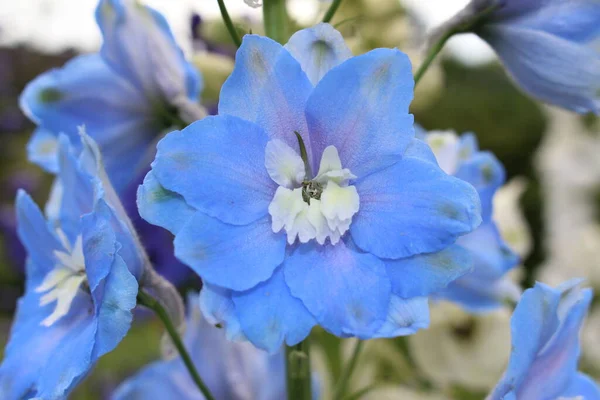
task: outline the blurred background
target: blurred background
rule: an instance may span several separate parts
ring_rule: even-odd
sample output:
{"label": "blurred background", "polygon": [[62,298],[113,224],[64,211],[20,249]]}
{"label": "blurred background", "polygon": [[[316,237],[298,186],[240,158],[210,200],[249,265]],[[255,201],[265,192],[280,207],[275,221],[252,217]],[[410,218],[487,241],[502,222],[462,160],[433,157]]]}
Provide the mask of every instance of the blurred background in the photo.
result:
{"label": "blurred background", "polygon": [[[440,58],[421,83],[412,107],[417,122],[427,130],[451,130],[476,133],[482,149],[492,151],[503,163],[507,172],[507,185],[497,197],[495,216],[506,239],[524,259],[513,277],[527,287],[538,279],[553,284],[574,276],[586,277],[590,285],[600,290],[600,123],[595,116],[580,116],[539,104],[522,94],[508,78],[488,46],[474,36],[466,35],[452,39]],[[13,204],[17,188],[25,188],[42,206],[46,201],[52,177],[26,161],[26,146],[34,125],[19,111],[18,98],[25,85],[40,73],[61,66],[76,54],[98,51],[101,36],[93,18],[96,0],[0,0],[0,307],[0,354],[7,338],[16,302],[23,290],[24,252],[16,237]],[[391,397],[398,398],[397,390],[404,390],[402,399],[481,399],[499,377],[505,366],[510,345],[508,308],[482,317],[471,316],[450,305],[440,304],[433,309],[432,328],[405,340],[371,342],[363,354],[355,390],[375,378],[390,385]],[[462,8],[468,0],[345,0],[332,22],[342,32],[356,55],[377,47],[397,47],[409,54],[415,66],[419,64],[427,32]],[[204,75],[205,87],[201,101],[210,110],[215,110],[220,86],[232,69],[235,50],[222,23],[216,0],[142,0],[165,15],[182,49]],[[141,313],[130,335],[105,358],[72,398],[77,399],[107,399],[112,389],[142,365],[159,357],[160,325]],[[172,256],[171,238],[167,232],[150,226],[140,219],[133,204],[135,186],[125,203],[158,270],[184,291],[200,288],[200,282]],[[323,379],[325,388],[335,378],[351,345],[317,331],[319,342],[315,359],[318,368],[330,370]],[[583,369],[600,378],[600,305],[594,308],[583,335]],[[289,0],[289,11],[296,27],[310,26],[321,19],[327,4],[316,0]],[[237,26],[244,31],[261,32],[261,9],[251,9],[241,0],[225,0]]]}

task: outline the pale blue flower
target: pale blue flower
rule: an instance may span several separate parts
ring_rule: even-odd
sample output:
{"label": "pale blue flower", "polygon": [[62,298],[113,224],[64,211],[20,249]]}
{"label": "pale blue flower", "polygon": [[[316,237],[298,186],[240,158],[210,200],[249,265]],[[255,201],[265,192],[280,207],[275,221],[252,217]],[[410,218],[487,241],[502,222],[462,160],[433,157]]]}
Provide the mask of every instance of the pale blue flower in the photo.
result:
{"label": "pale blue flower", "polygon": [[555,289],[538,282],[534,287],[525,291],[513,314],[511,321],[512,351],[506,372],[487,400],[513,400],[522,399],[553,400],[560,399],[571,400],[576,399],[595,400],[600,399],[600,388],[591,378],[576,370],[580,353],[579,334],[592,298],[592,290],[578,288],[579,280],[567,282]]}
{"label": "pale blue flower", "polygon": [[[286,398],[285,363],[283,353],[272,355],[256,348],[249,343],[231,343],[225,337],[225,332],[215,327],[202,318],[198,304],[198,295],[189,295],[188,300],[187,328],[183,340],[197,370],[216,399],[241,400],[278,400]],[[168,399],[187,400],[200,400],[204,398],[194,383],[180,357],[174,359],[154,362],[121,384],[112,396],[112,400],[164,400]]]}
{"label": "pale blue flower", "polygon": [[435,131],[424,135],[424,139],[431,147],[441,168],[447,173],[472,184],[476,189],[480,197],[482,209],[482,224],[473,232],[459,238],[456,243],[469,251],[473,260],[473,270],[464,276],[449,284],[447,288],[436,295],[436,297],[448,299],[471,311],[485,311],[501,306],[504,299],[509,298],[517,301],[521,291],[506,274],[519,263],[519,258],[510,248],[500,235],[498,228],[492,217],[492,205],[495,192],[505,183],[505,172],[503,166],[492,153],[479,150],[476,137],[472,134],[464,134],[460,137],[454,132]]}
{"label": "pale blue flower", "polygon": [[[407,111],[413,95],[412,69],[407,56],[396,49],[378,49],[353,58],[338,31],[325,24],[295,33],[285,47],[265,37],[246,35],[238,52],[234,71],[222,87],[218,116],[205,118],[180,131],[172,132],[159,142],[157,156],[138,194],[139,213],[147,220],[175,233],[175,254],[201,276],[205,284],[201,294],[202,309],[210,322],[224,325],[230,338],[246,338],[259,347],[273,352],[285,342],[292,346],[305,338],[316,323],[337,336],[388,337],[410,334],[428,325],[427,297],[469,270],[469,255],[453,243],[460,236],[472,231],[480,222],[480,203],[474,187],[441,171],[427,145],[414,138],[413,117]],[[300,148],[296,135],[302,136],[305,152]],[[300,154],[305,153],[306,166]]]}
{"label": "pale blue flower", "polygon": [[28,254],[25,295],[20,299],[5,356],[0,368],[0,391],[3,399],[12,400],[35,397],[47,400],[64,399],[86,375],[101,356],[114,348],[126,334],[132,321],[132,310],[136,304],[138,281],[144,272],[144,257],[130,228],[130,222],[124,217],[111,185],[103,178],[104,172],[95,143],[87,136],[82,137],[82,152],[75,151],[64,134],[58,140],[58,173],[48,221],[26,192],[20,191],[17,197],[18,234]]}
{"label": "pale blue flower", "polygon": [[201,78],[177,47],[165,18],[153,9],[140,5],[136,0],[100,0],[95,14],[103,37],[103,46],[98,54],[82,55],[68,62],[64,67],[46,72],[35,79],[27,86],[20,99],[22,109],[39,126],[28,146],[29,159],[54,173],[58,168],[56,160],[56,139],[59,133],[66,133],[73,142],[77,142],[77,126],[84,125],[100,147],[111,180],[119,191],[149,164],[154,154],[154,144],[168,128],[185,125],[202,117],[204,113],[197,103],[201,87]]}
{"label": "pale blue flower", "polygon": [[459,27],[464,24],[471,25],[470,29],[491,45],[514,80],[529,94],[545,102],[557,105],[581,113],[591,112],[600,113],[600,52],[593,45],[593,41],[600,36],[600,1],[593,0],[472,0],[471,4],[447,24],[443,29]]}

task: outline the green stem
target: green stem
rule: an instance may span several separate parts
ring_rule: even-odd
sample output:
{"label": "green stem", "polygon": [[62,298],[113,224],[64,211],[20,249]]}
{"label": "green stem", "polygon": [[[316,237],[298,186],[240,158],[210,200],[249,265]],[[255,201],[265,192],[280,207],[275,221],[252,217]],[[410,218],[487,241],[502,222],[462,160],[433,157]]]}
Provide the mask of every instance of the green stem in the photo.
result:
{"label": "green stem", "polygon": [[415,88],[419,82],[434,60],[443,48],[447,41],[456,33],[454,30],[450,30],[443,35],[429,50],[424,60],[417,71],[414,76],[415,84]]}
{"label": "green stem", "polygon": [[288,38],[288,34],[287,30],[288,24],[288,18],[285,0],[263,0],[263,17],[266,36],[271,38],[282,44],[286,42]]}
{"label": "green stem", "polygon": [[312,398],[310,354],[309,349],[309,337],[302,342],[294,346],[286,346],[286,365],[287,387],[288,400],[311,400]]}
{"label": "green stem", "polygon": [[241,47],[241,40],[235,27],[230,17],[226,7],[223,0],[217,0],[219,7],[223,20],[232,39],[234,43],[237,47]]}
{"label": "green stem", "polygon": [[364,345],[364,341],[358,340],[350,360],[345,369],[343,370],[341,375],[335,388],[333,399],[336,400],[341,400],[346,392],[347,386],[356,364],[361,351]]}
{"label": "green stem", "polygon": [[342,1],[343,0],[334,0],[331,4],[325,15],[323,19],[323,22],[328,23],[331,21]]}
{"label": "green stem", "polygon": [[193,380],[201,392],[204,396],[206,400],[215,400],[207,386],[203,382],[192,361],[190,356],[185,347],[176,329],[162,305],[158,301],[148,294],[141,290],[139,290],[137,297],[138,303],[154,311],[163,323],[173,343],[177,349],[181,357]]}
{"label": "green stem", "polygon": [[344,400],[358,400],[362,398],[365,395],[375,389],[376,389],[377,385],[376,384],[372,384],[372,385],[366,387],[360,390],[345,397]]}

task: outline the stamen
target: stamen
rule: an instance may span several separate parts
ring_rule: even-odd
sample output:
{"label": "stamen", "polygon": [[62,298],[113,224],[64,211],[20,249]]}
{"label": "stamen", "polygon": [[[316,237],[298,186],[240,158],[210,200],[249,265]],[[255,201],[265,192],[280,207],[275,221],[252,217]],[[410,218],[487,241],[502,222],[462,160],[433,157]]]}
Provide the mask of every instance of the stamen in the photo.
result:
{"label": "stamen", "polygon": [[302,195],[303,199],[306,203],[310,204],[310,199],[314,199],[321,200],[321,195],[323,191],[323,186],[321,183],[314,181],[304,181],[302,184]]}
{"label": "stamen", "polygon": [[305,165],[306,179],[311,179],[312,175],[312,173],[310,165],[308,161],[308,158],[306,148],[303,140],[300,134],[296,131],[294,131],[298,141],[300,150],[300,155]]}

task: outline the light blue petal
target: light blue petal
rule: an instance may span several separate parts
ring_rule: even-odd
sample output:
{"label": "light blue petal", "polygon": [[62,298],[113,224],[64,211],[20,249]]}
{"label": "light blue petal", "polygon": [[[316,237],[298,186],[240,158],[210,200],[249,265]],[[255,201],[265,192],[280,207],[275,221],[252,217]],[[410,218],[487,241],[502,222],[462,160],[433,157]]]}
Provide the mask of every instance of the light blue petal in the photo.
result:
{"label": "light blue petal", "polygon": [[391,290],[390,280],[387,276],[384,263],[372,254],[360,253],[347,247],[342,241],[334,246],[309,243],[301,246],[285,260],[284,266],[285,278],[293,296],[299,298],[323,328],[338,336],[357,336],[361,338],[371,338],[387,319]]}
{"label": "light blue petal", "polygon": [[151,169],[144,178],[143,184],[139,186],[137,193],[137,205],[140,216],[150,223],[168,229],[171,233],[176,234],[187,221],[192,217],[196,210],[188,205],[181,195],[166,189],[158,182],[153,171]]}
{"label": "light blue petal", "polygon": [[40,284],[48,272],[54,269],[56,261],[54,254],[55,250],[64,250],[62,246],[46,221],[39,208],[25,191],[19,190],[17,194],[16,203],[17,225],[17,231],[21,242],[25,248],[32,263],[28,263],[28,272],[27,276],[28,284],[32,288]]}
{"label": "light blue petal", "polygon": [[255,35],[244,35],[242,44],[237,53],[233,72],[222,86],[219,102],[219,115],[232,115],[255,123],[264,129],[270,139],[280,139],[293,148],[298,150],[298,143],[294,132],[296,131],[302,136],[307,147],[308,157],[312,159],[309,137],[304,113],[306,102],[312,90],[312,85],[300,65],[289,52],[278,43],[268,38]]}
{"label": "light blue petal", "polygon": [[456,243],[469,251],[473,258],[473,272],[468,275],[477,279],[491,281],[502,277],[519,263],[520,259],[508,246],[502,238],[494,222],[488,222],[483,224],[473,232],[459,238]]}
{"label": "light blue petal", "polygon": [[[55,304],[49,304],[43,307],[39,307],[40,295],[30,290],[19,301],[4,359],[0,368],[0,392],[8,399],[20,399],[36,395],[45,400],[55,400],[64,399],[70,388],[87,372],[91,365],[91,353],[93,345],[93,333],[95,329],[95,320],[87,311],[93,307],[90,296],[81,293],[73,301],[70,312],[50,327],[41,326],[41,322],[53,312]],[[65,364],[65,358],[71,360]]]}
{"label": "light blue petal", "polygon": [[597,383],[588,376],[582,373],[577,373],[571,380],[567,389],[560,395],[566,398],[573,397],[582,396],[583,399],[588,400],[596,400],[600,399],[600,389]]}
{"label": "light blue petal", "polygon": [[409,144],[404,154],[404,157],[409,157],[418,158],[422,160],[430,162],[437,166],[438,164],[437,160],[435,155],[428,144],[422,139],[415,137]]}
{"label": "light blue petal", "polygon": [[97,212],[86,214],[81,219],[81,231],[84,257],[86,266],[86,273],[89,286],[93,292],[108,275],[114,262],[117,250],[121,247],[116,241],[116,236],[114,232],[111,228],[106,214],[110,212],[106,210],[107,207],[104,203]]}
{"label": "light blue petal", "polygon": [[569,1],[553,0],[539,5],[536,9],[515,18],[507,23],[523,27],[544,31],[570,41],[581,43],[586,43],[600,34],[600,27],[598,23],[600,19],[600,2],[593,0],[573,0]]}
{"label": "light blue petal", "polygon": [[59,172],[57,176],[63,189],[60,203],[58,219],[60,227],[72,244],[74,244],[81,230],[81,224],[80,219],[82,215],[89,213],[93,210],[94,204],[94,200],[100,189],[100,181],[82,169],[67,136],[61,134],[59,137]]}
{"label": "light blue petal", "polygon": [[284,278],[283,269],[279,268],[270,279],[245,292],[234,292],[232,297],[243,331],[250,342],[272,354],[280,350],[283,344],[293,346],[306,338],[315,324],[315,320],[300,300],[292,296]]}
{"label": "light blue petal", "polygon": [[47,171],[56,174],[58,170],[57,153],[58,142],[57,137],[54,133],[47,129],[43,128],[37,128],[27,145],[27,155],[29,161],[38,165]]}
{"label": "light blue petal", "polygon": [[[117,253],[111,266],[110,272],[101,286],[92,293],[96,302],[96,310],[98,321],[98,330],[96,334],[96,340],[93,355],[94,358],[98,358],[114,349],[126,335],[131,325],[133,317],[132,311],[135,307],[138,290],[138,283],[134,276],[129,272],[128,267],[120,256]],[[86,271],[99,266],[86,264]]]}
{"label": "light blue petal", "polygon": [[426,296],[441,291],[451,282],[464,275],[472,269],[472,261],[469,253],[459,246],[453,245],[437,253],[422,254],[396,260],[385,260],[386,270],[392,284],[392,292],[403,298]]}
{"label": "light blue petal", "polygon": [[429,325],[429,306],[427,297],[415,297],[408,299],[404,299],[398,296],[392,295],[389,307],[388,316],[386,321],[374,336],[378,338],[390,338],[409,335],[416,333],[419,329],[426,329]]}
{"label": "light blue petal", "polygon": [[176,256],[194,270],[203,280],[215,285],[235,290],[246,290],[269,278],[277,267],[282,263],[285,255],[286,238],[283,233],[276,234],[272,232],[270,217],[265,217],[251,224],[242,226],[228,225],[198,211],[194,216],[179,232],[174,241]]}
{"label": "light blue petal", "polygon": [[332,26],[326,23],[321,23],[312,27],[300,30],[292,35],[285,47],[299,63],[313,85],[316,85],[327,72],[351,57],[352,53],[346,44],[342,35]]}
{"label": "light blue petal", "polygon": [[189,126],[183,130],[172,132],[159,142],[157,156],[152,166],[155,176],[163,187],[182,196],[188,204],[198,210],[229,224],[244,225],[257,220],[268,214],[268,207],[278,186],[271,180],[265,167],[265,149],[268,139],[264,131],[254,124],[234,117],[226,116],[208,117]]}
{"label": "light blue petal", "polygon": [[131,84],[111,70],[98,55],[84,55],[73,59],[60,69],[54,69],[39,76],[26,87],[20,100],[21,107],[27,115],[44,129],[56,134],[63,133],[67,134],[75,146],[79,146],[78,127],[85,125],[87,131],[98,143],[102,151],[114,184],[119,188],[130,180],[131,169],[140,168],[143,163],[150,144],[161,131],[161,122],[157,120],[150,104]]}
{"label": "light blue petal", "polygon": [[[555,398],[561,396],[570,383],[577,370],[577,365],[580,353],[579,334],[586,314],[589,308],[592,298],[592,291],[588,289],[581,290],[576,288],[570,291],[562,298],[558,311],[560,326],[553,336],[539,351],[538,356],[531,366],[518,391],[518,397],[526,399],[531,398]],[[521,336],[529,333],[522,331]]]}
{"label": "light blue petal", "polygon": [[96,19],[102,33],[104,41],[100,54],[109,65],[132,83],[153,102],[162,103],[182,95],[196,101],[201,90],[201,78],[195,70],[189,66],[177,45],[165,19],[161,14],[151,8],[130,0],[101,0],[96,10]]}
{"label": "light blue petal", "polygon": [[475,229],[481,223],[479,198],[477,193],[471,185],[454,177],[448,176],[436,165],[418,158],[406,157],[394,165],[382,171],[357,180],[356,186],[360,199],[360,210],[354,217],[350,229],[354,242],[363,250],[382,258],[397,259],[441,250],[452,244],[458,236],[465,234]]}
{"label": "light blue petal", "polygon": [[479,194],[482,210],[482,220],[486,222],[491,220],[493,209],[493,198],[498,188],[504,184],[505,180],[505,171],[502,165],[492,153],[486,151],[484,152],[477,152],[467,159],[461,162],[458,169],[454,175],[455,176],[473,185]]}
{"label": "light blue petal", "polygon": [[511,333],[512,347],[510,359],[506,372],[494,390],[491,397],[492,400],[501,400],[503,396],[521,385],[541,349],[558,328],[559,322],[557,314],[561,292],[537,282],[534,287],[525,291],[515,310],[511,319]]}
{"label": "light blue petal", "polygon": [[449,284],[447,289],[437,293],[434,297],[439,298],[443,298],[449,301],[456,303],[466,310],[471,313],[487,313],[504,305],[506,300],[511,300],[518,302],[522,291],[520,287],[512,281],[510,277],[494,280],[486,280],[474,278],[469,274]]}
{"label": "light blue petal", "polygon": [[516,82],[529,94],[543,101],[581,113],[593,112],[600,113],[600,58],[594,50],[586,46],[573,43],[548,33],[536,30],[504,25],[492,25],[481,32],[482,37],[495,49],[507,69]]}
{"label": "light blue petal", "polygon": [[247,339],[242,331],[239,319],[235,311],[235,307],[232,298],[232,290],[221,288],[204,282],[199,297],[199,302],[202,313],[208,322],[214,325],[220,324],[226,332],[227,339],[231,341],[240,341]]}
{"label": "light blue petal", "polygon": [[363,55],[351,58],[328,72],[315,88],[308,101],[306,108],[306,113],[313,155],[313,171],[318,170],[321,155],[326,147],[332,145],[337,148],[342,165],[360,178],[393,164],[401,159],[404,152],[414,136],[413,117],[407,110],[413,97],[414,84],[410,60],[405,54],[397,50],[387,49],[377,49]]}

